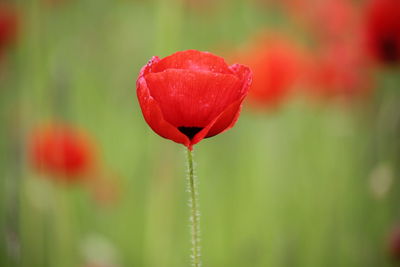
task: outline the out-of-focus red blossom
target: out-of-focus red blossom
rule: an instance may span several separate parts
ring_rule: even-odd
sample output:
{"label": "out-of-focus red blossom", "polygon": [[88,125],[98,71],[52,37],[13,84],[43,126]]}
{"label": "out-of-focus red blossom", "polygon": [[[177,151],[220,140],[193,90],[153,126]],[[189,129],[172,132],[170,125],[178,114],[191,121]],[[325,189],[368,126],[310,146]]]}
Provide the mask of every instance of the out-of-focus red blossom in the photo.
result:
{"label": "out-of-focus red blossom", "polygon": [[319,33],[324,39],[328,39],[348,38],[358,34],[359,16],[357,10],[352,1],[348,0],[326,0],[324,1],[318,1],[319,4],[315,13],[314,12],[315,16],[311,22],[317,27],[318,27]]}
{"label": "out-of-focus red blossom", "polygon": [[33,133],[30,140],[29,155],[33,166],[40,171],[60,179],[68,181],[72,181],[79,180],[92,171],[95,163],[95,153],[94,148],[88,136],[82,131],[68,125],[60,124],[52,124],[37,128]]}
{"label": "out-of-focus red blossom", "polygon": [[400,59],[400,0],[371,0],[371,1],[367,8],[366,15],[366,30],[367,46],[373,57],[386,64],[399,63]]}
{"label": "out-of-focus red blossom", "polygon": [[247,94],[251,81],[251,72],[249,68],[239,64],[228,66],[224,59],[210,53],[193,50],[186,50],[161,59],[154,57],[142,68],[137,81],[137,95],[144,118],[149,125],[158,135],[184,145],[190,149],[204,138],[215,136],[233,127],[239,116],[242,102]]}
{"label": "out-of-focus red blossom", "polygon": [[19,18],[17,10],[12,6],[4,3],[0,3],[0,57],[2,53],[4,53],[5,49],[11,45],[16,41],[18,33]]}
{"label": "out-of-focus red blossom", "polygon": [[350,100],[355,98],[368,96],[369,92],[373,85],[373,81],[369,72],[368,63],[364,56],[361,49],[357,46],[346,43],[334,43],[330,45],[323,47],[316,55],[309,78],[309,87],[310,91],[314,96],[326,98],[340,98]]}
{"label": "out-of-focus red blossom", "polygon": [[28,155],[33,167],[44,174],[48,177],[63,182],[71,183],[79,182],[88,189],[96,203],[103,207],[112,205],[119,199],[120,191],[120,186],[117,175],[105,172],[103,164],[100,164],[100,160],[97,156],[97,150],[89,136],[82,130],[67,124],[53,123],[36,128],[32,133],[29,140]]}
{"label": "out-of-focus red blossom", "polygon": [[388,240],[388,250],[390,255],[394,260],[399,261],[400,259],[400,227],[398,226],[397,226],[390,232]]}
{"label": "out-of-focus red blossom", "polygon": [[292,17],[303,25],[312,30],[320,39],[320,41],[325,41],[329,42],[336,39],[351,37],[358,33],[359,29],[360,19],[359,13],[356,5],[350,0],[323,0],[319,1],[311,0],[285,0],[280,2],[282,3]]}
{"label": "out-of-focus red blossom", "polygon": [[292,89],[296,86],[300,86],[305,72],[308,68],[308,66],[305,54],[295,43],[283,38],[279,37],[268,38],[264,36],[258,38],[244,51],[238,54],[240,61],[249,66],[253,72],[253,82],[249,93],[248,100],[253,106],[260,107],[274,108],[281,104],[289,95]]}

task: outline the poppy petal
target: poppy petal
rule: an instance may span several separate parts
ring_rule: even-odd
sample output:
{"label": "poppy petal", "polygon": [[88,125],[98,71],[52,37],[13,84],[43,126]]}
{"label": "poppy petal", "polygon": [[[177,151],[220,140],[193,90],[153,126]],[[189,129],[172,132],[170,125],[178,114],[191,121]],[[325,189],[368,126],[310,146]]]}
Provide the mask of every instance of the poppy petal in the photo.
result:
{"label": "poppy petal", "polygon": [[230,68],[235,74],[238,78],[240,80],[243,82],[241,88],[241,93],[248,95],[247,94],[249,89],[252,82],[252,72],[249,67],[239,64],[235,64],[231,66],[230,67]]}
{"label": "poppy petal", "polygon": [[239,78],[243,82],[241,88],[241,94],[240,98],[232,103],[222,112],[208,125],[202,131],[195,135],[191,142],[190,148],[194,145],[202,140],[202,139],[214,136],[223,132],[233,127],[238,119],[240,114],[242,103],[247,94],[251,84],[252,80],[252,74],[251,70],[247,67],[239,64],[235,64],[230,67],[235,73]]}
{"label": "poppy petal", "polygon": [[151,72],[155,73],[164,71],[168,69],[175,69],[196,70],[211,71],[209,72],[228,74],[233,74],[229,67],[226,63],[223,58],[219,57],[207,52],[202,52],[195,50],[188,50],[184,51],[177,52],[169,56],[164,58],[158,62],[152,67]]}
{"label": "poppy petal", "polygon": [[243,97],[243,98],[231,104],[218,118],[207,133],[206,138],[208,138],[224,132],[229,129],[232,128],[238,119],[240,114],[242,102],[243,102],[244,96]]}
{"label": "poppy petal", "polygon": [[242,97],[242,98],[234,102],[225,110],[210,123],[202,130],[194,136],[194,137],[191,141],[189,148],[191,149],[194,145],[201,141],[202,139],[214,136],[227,130],[233,127],[237,120],[240,114],[241,106],[243,100],[245,96]]}
{"label": "poppy petal", "polygon": [[137,84],[137,94],[144,118],[153,131],[162,137],[172,140],[183,145],[188,146],[190,142],[187,136],[182,133],[174,126],[164,119],[164,117],[160,107],[158,103],[150,94],[149,89],[144,78],[145,77],[139,77]]}
{"label": "poppy petal", "polygon": [[242,82],[235,75],[214,73],[205,71],[169,69],[163,72],[146,74],[145,79],[150,91],[150,95],[157,101],[162,111],[165,120],[176,127],[206,127],[209,123],[229,106],[233,102],[240,98],[242,93]]}

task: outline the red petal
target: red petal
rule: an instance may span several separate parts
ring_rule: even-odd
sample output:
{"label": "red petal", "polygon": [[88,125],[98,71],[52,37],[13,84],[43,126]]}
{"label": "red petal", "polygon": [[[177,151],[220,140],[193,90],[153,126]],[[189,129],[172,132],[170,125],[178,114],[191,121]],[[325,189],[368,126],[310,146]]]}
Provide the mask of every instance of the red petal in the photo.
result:
{"label": "red petal", "polygon": [[233,127],[237,120],[240,114],[241,106],[242,102],[245,96],[244,94],[242,98],[234,102],[218,116],[208,125],[202,130],[197,134],[194,137],[191,141],[190,146],[191,147],[201,141],[202,139],[214,136],[223,132]]}
{"label": "red petal", "polygon": [[239,117],[241,109],[241,106],[244,99],[244,96],[243,98],[237,101],[232,104],[220,115],[216,121],[212,126],[206,136],[206,138],[211,137],[226,131],[227,130],[233,127]]}
{"label": "red petal", "polygon": [[240,80],[242,81],[241,93],[243,94],[247,94],[249,89],[252,82],[252,72],[249,67],[239,64],[235,64],[231,66],[230,67],[230,68],[239,79]]}
{"label": "red petal", "polygon": [[204,138],[212,137],[225,131],[233,127],[239,117],[242,103],[248,92],[252,81],[252,74],[251,70],[247,67],[239,64],[235,64],[230,67],[237,76],[242,81],[241,88],[240,98],[232,103],[210,123],[204,129],[194,136],[194,137],[191,141],[190,148],[199,142]]}
{"label": "red petal", "polygon": [[195,50],[188,50],[175,53],[169,56],[164,58],[152,66],[151,72],[155,73],[164,71],[168,69],[175,69],[196,70],[211,71],[209,72],[228,74],[233,74],[229,67],[226,63],[223,58],[219,57],[207,52],[203,52]]}
{"label": "red petal", "polygon": [[[150,94],[149,89],[144,78],[145,77],[140,76],[137,82],[137,94],[142,111],[144,118],[153,131],[159,135],[163,137],[184,145],[189,146],[190,142],[188,138],[183,134],[174,126],[165,120],[162,112],[158,103]],[[141,72],[145,73],[145,67]]]}
{"label": "red petal", "polygon": [[231,104],[240,98],[243,93],[242,86],[242,81],[233,75],[221,74],[202,71],[170,69],[160,73],[151,73],[145,76],[146,81],[151,95],[158,103],[166,120],[176,127],[205,127]]}

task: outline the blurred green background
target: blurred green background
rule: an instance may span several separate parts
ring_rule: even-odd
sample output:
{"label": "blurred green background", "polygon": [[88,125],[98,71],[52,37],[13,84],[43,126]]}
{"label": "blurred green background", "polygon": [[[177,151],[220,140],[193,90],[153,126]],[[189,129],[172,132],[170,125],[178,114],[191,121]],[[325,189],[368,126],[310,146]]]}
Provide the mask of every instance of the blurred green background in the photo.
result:
{"label": "blurred green background", "polygon": [[[154,54],[163,57],[180,50],[193,49],[210,51],[224,56],[243,44],[254,34],[265,28],[288,33],[303,41],[308,39],[308,33],[298,30],[298,26],[276,5],[242,0],[224,1],[182,1],[76,0],[54,1],[23,0],[15,2],[21,14],[20,34],[17,44],[9,51],[0,76],[1,125],[0,196],[0,266],[46,267],[189,266],[189,222],[188,197],[185,183],[186,163],[184,147],[155,135],[143,119],[136,97],[135,84],[140,69]],[[196,172],[200,181],[200,193],[203,265],[207,267],[236,266],[264,267],[395,266],[388,252],[388,237],[400,214],[398,103],[400,98],[398,70],[375,69],[376,87],[370,99],[363,104],[343,105],[333,101],[316,102],[300,97],[288,100],[277,110],[253,111],[246,103],[239,121],[232,130],[202,142],[195,147]],[[107,181],[118,185],[117,198],[110,206],[98,203],[84,186],[54,183],[29,165],[26,148],[31,129],[48,120],[65,121],[85,129],[96,142]]]}

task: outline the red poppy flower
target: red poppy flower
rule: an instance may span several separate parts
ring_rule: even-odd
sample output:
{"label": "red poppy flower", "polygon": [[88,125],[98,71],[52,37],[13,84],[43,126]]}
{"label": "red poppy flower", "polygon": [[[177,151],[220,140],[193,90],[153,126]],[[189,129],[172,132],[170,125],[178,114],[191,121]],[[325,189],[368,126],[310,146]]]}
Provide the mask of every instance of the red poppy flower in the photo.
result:
{"label": "red poppy flower", "polygon": [[228,66],[223,59],[210,53],[193,50],[186,50],[161,59],[153,57],[147,65],[142,68],[137,83],[137,94],[144,118],[149,125],[158,135],[184,145],[190,149],[204,138],[211,137],[223,132],[232,127],[238,119],[242,103],[248,91],[251,81],[251,72],[249,68],[239,64]]}
{"label": "red poppy flower", "polygon": [[319,38],[324,42],[330,42],[337,39],[347,38],[353,36],[358,31],[359,21],[359,16],[356,4],[352,1],[348,0],[323,0],[319,1],[311,0],[274,0],[277,2],[286,10],[297,25],[301,25],[312,31]]}
{"label": "red poppy flower", "polygon": [[340,98],[348,100],[358,97],[367,96],[370,91],[373,82],[369,71],[368,65],[363,54],[358,45],[353,45],[346,43],[336,43],[322,48],[320,52],[316,54],[310,74],[310,91],[314,96],[326,98]]}
{"label": "red poppy flower", "polygon": [[267,38],[263,37],[259,39],[247,50],[242,53],[239,57],[243,63],[249,66],[253,72],[253,81],[249,95],[249,102],[256,106],[272,108],[278,106],[289,94],[292,88],[299,84],[305,70],[305,60],[303,55],[299,48],[289,41],[276,36],[272,38]]}
{"label": "red poppy flower", "polygon": [[15,41],[17,36],[18,28],[18,18],[17,13],[15,9],[9,6],[4,4],[0,4],[0,52]]}
{"label": "red poppy flower", "polygon": [[94,160],[94,154],[93,147],[86,135],[78,130],[66,125],[51,125],[39,128],[32,134],[30,142],[29,152],[32,163],[37,169],[51,175],[69,180],[77,180],[81,176],[87,174],[93,166]]}
{"label": "red poppy flower", "polygon": [[316,28],[318,33],[324,40],[331,41],[344,38],[350,38],[358,33],[359,19],[358,13],[356,7],[352,1],[344,0],[330,0],[326,1],[319,1],[319,5],[315,11],[314,16],[310,21]]}
{"label": "red poppy flower", "polygon": [[395,63],[400,61],[400,1],[396,0],[373,0],[368,7],[366,17],[366,27],[367,43],[369,50],[375,58],[384,63],[389,64]]}

